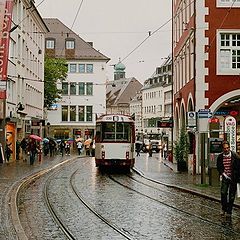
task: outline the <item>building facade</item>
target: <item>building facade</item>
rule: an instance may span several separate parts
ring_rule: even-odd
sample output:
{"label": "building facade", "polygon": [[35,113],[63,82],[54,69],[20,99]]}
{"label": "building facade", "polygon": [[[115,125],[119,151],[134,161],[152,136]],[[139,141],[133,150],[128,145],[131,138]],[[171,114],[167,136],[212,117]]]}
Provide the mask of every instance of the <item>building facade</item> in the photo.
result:
{"label": "building facade", "polygon": [[160,67],[157,67],[155,72],[152,77],[146,80],[142,89],[142,130],[143,134],[160,134],[163,141],[167,143],[169,151],[172,146],[172,60],[170,55],[163,63]]}
{"label": "building facade", "polygon": [[132,99],[130,103],[130,115],[134,117],[135,121],[135,132],[137,136],[142,133],[143,133],[143,129],[142,122],[143,124],[142,117],[142,93],[140,90]]}
{"label": "building facade", "polygon": [[10,160],[15,160],[16,145],[15,144],[17,139],[21,140],[24,137],[32,133],[36,133],[41,135],[41,124],[35,127],[34,124],[36,122],[40,123],[43,118],[44,86],[44,35],[48,30],[46,26],[34,5],[34,1],[26,0],[21,1],[8,1],[8,4],[12,3],[12,16],[10,28],[7,35],[9,38],[8,53],[7,74],[5,83],[6,95],[5,100],[1,99],[4,103],[4,109],[1,113],[1,126],[3,126],[5,131],[0,132],[4,134],[1,142],[4,147],[6,140],[13,152]]}
{"label": "building facade", "polygon": [[[203,155],[204,146],[203,142],[208,143],[209,139],[216,138],[231,140],[231,149],[239,152],[238,144],[240,129],[239,122],[239,112],[240,86],[239,75],[240,65],[239,61],[240,47],[240,29],[237,23],[238,16],[240,12],[240,5],[239,1],[231,0],[227,1],[223,0],[207,1],[173,0],[173,65],[174,87],[174,123],[175,127],[174,138],[177,139],[181,128],[185,128],[189,131],[190,147],[190,167],[193,172],[200,172],[202,164],[200,159],[207,159],[210,157]],[[185,119],[191,111],[196,117],[196,127],[188,125],[189,118]]]}
{"label": "building facade", "polygon": [[67,61],[68,69],[68,75],[66,80],[58,83],[58,87],[62,92],[62,98],[47,111],[47,135],[56,139],[74,139],[79,136],[85,139],[90,137],[94,137],[95,133],[95,123],[97,114],[106,114],[106,64],[110,59],[93,48],[93,44],[86,42],[57,19],[53,19],[49,18],[44,20],[50,31],[46,36],[45,49],[46,55],[55,58],[62,58]]}
{"label": "building facade", "polygon": [[139,92],[142,87],[142,84],[135,78],[134,77],[128,78],[125,77],[125,68],[126,68],[119,60],[119,63],[115,65],[114,80],[107,83],[106,92],[106,101],[107,113],[110,114],[116,113],[117,114],[121,114],[130,115],[130,103],[134,96]]}

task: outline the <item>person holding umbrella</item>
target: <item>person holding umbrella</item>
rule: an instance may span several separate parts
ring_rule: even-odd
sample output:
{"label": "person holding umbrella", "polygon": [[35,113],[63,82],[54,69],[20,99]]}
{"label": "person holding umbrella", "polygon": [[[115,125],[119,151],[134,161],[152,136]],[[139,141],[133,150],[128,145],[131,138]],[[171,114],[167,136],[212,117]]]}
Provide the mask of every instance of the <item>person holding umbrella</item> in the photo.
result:
{"label": "person holding umbrella", "polygon": [[36,140],[32,138],[29,138],[28,146],[27,149],[30,155],[30,165],[34,165],[33,164],[35,160],[35,158],[37,151],[37,147]]}

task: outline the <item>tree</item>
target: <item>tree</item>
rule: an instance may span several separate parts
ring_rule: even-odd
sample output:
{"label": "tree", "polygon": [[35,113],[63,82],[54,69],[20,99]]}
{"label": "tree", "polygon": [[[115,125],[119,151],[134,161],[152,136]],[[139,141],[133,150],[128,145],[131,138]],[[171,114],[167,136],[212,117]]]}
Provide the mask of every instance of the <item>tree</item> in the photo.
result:
{"label": "tree", "polygon": [[49,108],[50,108],[52,104],[56,103],[58,99],[61,99],[61,90],[57,89],[57,83],[59,80],[62,81],[66,79],[68,70],[66,61],[63,59],[45,57],[44,78],[44,107]]}
{"label": "tree", "polygon": [[180,135],[178,141],[176,141],[174,151],[174,155],[177,162],[177,166],[179,172],[188,170],[187,169],[188,156],[189,150],[189,145],[187,133],[186,134],[185,128],[182,128],[180,132]]}

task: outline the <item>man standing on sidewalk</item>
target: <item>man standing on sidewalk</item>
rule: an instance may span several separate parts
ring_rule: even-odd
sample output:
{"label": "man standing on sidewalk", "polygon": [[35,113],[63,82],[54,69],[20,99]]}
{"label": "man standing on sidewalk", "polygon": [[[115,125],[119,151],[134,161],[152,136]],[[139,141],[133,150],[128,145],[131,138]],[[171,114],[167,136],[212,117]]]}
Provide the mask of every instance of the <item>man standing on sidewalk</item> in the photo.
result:
{"label": "man standing on sidewalk", "polygon": [[230,146],[228,142],[224,141],[222,147],[223,145],[223,152],[218,156],[217,161],[217,167],[218,171],[222,178],[221,187],[221,198],[222,210],[221,215],[224,216],[226,212],[226,218],[231,218],[232,210],[235,198],[237,186],[237,182],[240,182],[240,157],[234,152],[230,150]]}

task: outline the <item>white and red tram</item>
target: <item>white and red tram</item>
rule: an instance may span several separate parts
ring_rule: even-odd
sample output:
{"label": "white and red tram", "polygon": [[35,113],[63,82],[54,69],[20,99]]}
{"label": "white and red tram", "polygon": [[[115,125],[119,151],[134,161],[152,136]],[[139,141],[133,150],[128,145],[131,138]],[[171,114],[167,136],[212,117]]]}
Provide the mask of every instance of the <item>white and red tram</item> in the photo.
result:
{"label": "white and red tram", "polygon": [[135,162],[135,135],[134,120],[130,116],[117,114],[110,114],[108,115],[103,115],[96,120],[96,126],[95,149],[95,162],[97,167],[106,166],[104,167],[119,166],[129,168],[133,167]]}

